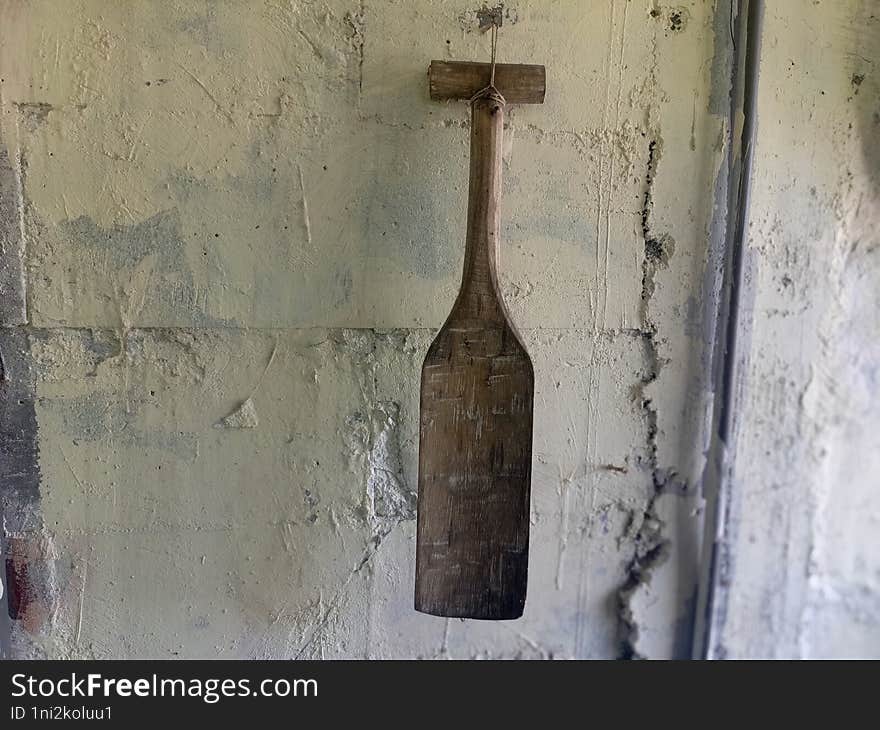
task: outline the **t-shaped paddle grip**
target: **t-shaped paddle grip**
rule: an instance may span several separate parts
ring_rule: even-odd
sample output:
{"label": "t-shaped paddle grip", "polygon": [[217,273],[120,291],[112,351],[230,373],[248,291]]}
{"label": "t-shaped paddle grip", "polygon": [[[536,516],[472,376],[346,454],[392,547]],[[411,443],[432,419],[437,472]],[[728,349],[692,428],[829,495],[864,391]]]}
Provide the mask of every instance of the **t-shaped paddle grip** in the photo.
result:
{"label": "t-shaped paddle grip", "polygon": [[[461,100],[468,100],[490,84],[491,72],[491,64],[474,62],[432,60],[428,70],[430,98],[435,101],[456,99]],[[537,104],[543,103],[545,94],[546,82],[545,66],[541,65],[511,64],[495,64],[495,87],[503,96],[506,102],[518,104],[524,103]]]}

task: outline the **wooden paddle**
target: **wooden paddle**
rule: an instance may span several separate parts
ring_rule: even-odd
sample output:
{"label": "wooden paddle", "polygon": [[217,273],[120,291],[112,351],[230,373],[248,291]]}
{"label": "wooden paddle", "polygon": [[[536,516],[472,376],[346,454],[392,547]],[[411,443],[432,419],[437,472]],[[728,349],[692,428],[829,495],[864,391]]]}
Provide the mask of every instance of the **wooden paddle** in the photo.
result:
{"label": "wooden paddle", "polygon": [[431,99],[471,99],[470,178],[466,248],[461,289],[449,317],[428,350],[422,370],[421,393],[415,610],[441,616],[487,619],[512,619],[523,615],[527,578],[534,379],[532,364],[501,297],[498,276],[502,143],[505,103],[543,103],[545,88],[544,66],[432,61],[428,72]]}

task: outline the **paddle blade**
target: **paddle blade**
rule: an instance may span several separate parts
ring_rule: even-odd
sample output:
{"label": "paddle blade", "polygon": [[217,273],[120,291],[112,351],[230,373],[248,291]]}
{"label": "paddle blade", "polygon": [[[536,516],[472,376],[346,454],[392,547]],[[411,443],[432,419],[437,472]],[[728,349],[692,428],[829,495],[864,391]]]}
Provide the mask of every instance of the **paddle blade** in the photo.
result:
{"label": "paddle blade", "polygon": [[525,601],[527,576],[534,378],[530,358],[507,323],[449,323],[443,328],[429,350],[422,369],[421,396],[415,609],[438,616],[486,619],[513,619],[522,615]]}

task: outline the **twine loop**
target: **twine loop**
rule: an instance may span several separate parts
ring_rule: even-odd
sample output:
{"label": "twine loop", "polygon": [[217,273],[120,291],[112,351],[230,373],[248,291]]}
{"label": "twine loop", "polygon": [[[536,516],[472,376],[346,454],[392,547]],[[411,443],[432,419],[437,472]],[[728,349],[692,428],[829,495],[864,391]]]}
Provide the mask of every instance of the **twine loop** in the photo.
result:
{"label": "twine loop", "polygon": [[486,98],[502,106],[506,105],[506,101],[504,97],[501,93],[495,86],[496,55],[497,39],[497,25],[493,24],[491,30],[492,34],[491,41],[491,53],[490,76],[489,84],[478,91],[470,98],[469,103],[472,104],[478,100]]}

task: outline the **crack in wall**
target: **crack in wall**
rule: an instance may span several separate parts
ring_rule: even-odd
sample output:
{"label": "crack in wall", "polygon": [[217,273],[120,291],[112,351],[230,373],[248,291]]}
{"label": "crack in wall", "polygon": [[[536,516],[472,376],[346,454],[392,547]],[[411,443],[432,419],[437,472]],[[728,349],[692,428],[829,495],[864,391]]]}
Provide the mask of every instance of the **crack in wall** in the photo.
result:
{"label": "crack in wall", "polygon": [[323,600],[319,600],[318,607],[320,616],[318,620],[312,627],[307,639],[303,641],[294,654],[294,659],[303,659],[308,651],[314,646],[315,642],[321,640],[322,634],[338,611],[347,593],[347,589],[354,579],[363,571],[369,567],[373,559],[377,554],[383,542],[399,523],[395,522],[386,524],[370,539],[359,561],[349,572],[323,611]]}
{"label": "crack in wall", "polygon": [[357,12],[350,11],[345,14],[344,20],[348,25],[351,31],[351,36],[350,40],[356,51],[358,66],[358,101],[360,104],[360,96],[363,90],[364,70],[365,27],[366,19],[364,0],[361,0]]}
{"label": "crack in wall", "polygon": [[648,500],[641,514],[634,514],[626,532],[634,535],[634,555],[627,567],[627,577],[618,594],[620,619],[623,638],[621,657],[631,659],[642,658],[637,649],[639,626],[630,601],[642,585],[650,581],[652,571],[667,559],[669,552],[669,540],[663,536],[664,523],[657,513],[657,501],[662,493],[668,477],[659,465],[658,452],[658,410],[647,390],[657,379],[663,366],[658,349],[656,324],[652,321],[649,310],[650,302],[655,290],[655,277],[658,269],[665,266],[671,253],[671,237],[654,235],[650,227],[650,218],[653,207],[653,185],[661,153],[661,141],[658,135],[649,142],[645,189],[641,217],[641,224],[644,243],[641,302],[644,326],[636,331],[641,337],[644,349],[647,370],[637,387],[636,394],[647,428],[646,438],[647,454],[645,466],[650,475],[651,482]]}
{"label": "crack in wall", "polygon": [[651,482],[648,500],[642,514],[634,514],[627,532],[634,535],[634,555],[627,567],[627,578],[619,593],[619,614],[623,632],[623,643],[622,658],[643,658],[636,649],[638,638],[638,624],[631,605],[631,599],[642,585],[650,581],[652,571],[666,560],[669,550],[669,540],[663,536],[664,523],[657,513],[657,501],[662,493],[666,482],[666,476],[660,468],[658,460],[658,412],[652,400],[645,391],[658,378],[660,367],[654,331],[642,335],[648,368],[646,375],[640,382],[637,395],[647,426],[647,452],[646,467],[650,474]]}

